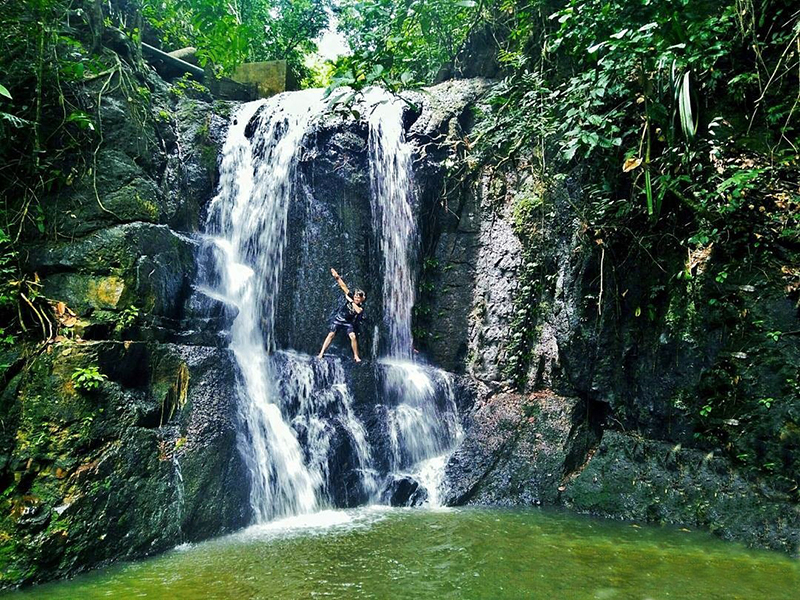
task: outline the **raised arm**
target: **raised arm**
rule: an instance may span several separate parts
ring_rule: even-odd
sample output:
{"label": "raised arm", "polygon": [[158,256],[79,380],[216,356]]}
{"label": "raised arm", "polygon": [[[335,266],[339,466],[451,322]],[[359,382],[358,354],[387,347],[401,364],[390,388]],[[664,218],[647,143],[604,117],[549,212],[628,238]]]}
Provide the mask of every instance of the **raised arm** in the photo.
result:
{"label": "raised arm", "polygon": [[331,268],[331,273],[344,293],[348,300],[352,302],[352,298],[350,296],[350,290],[336,270],[333,268]]}
{"label": "raised arm", "polygon": [[336,280],[339,286],[343,291],[348,302],[350,302],[356,314],[360,314],[363,310],[358,304],[356,304],[350,294],[350,290],[346,284],[335,269],[331,267],[331,274]]}

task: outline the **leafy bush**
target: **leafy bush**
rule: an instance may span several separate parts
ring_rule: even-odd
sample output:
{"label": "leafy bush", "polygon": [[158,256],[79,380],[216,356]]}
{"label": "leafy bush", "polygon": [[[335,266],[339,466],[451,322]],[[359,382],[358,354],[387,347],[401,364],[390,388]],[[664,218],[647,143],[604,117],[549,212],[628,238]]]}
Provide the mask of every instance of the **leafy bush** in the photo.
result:
{"label": "leafy bush", "polygon": [[134,305],[130,305],[121,312],[115,324],[115,331],[121,332],[135,324],[139,317],[140,313],[139,308]]}

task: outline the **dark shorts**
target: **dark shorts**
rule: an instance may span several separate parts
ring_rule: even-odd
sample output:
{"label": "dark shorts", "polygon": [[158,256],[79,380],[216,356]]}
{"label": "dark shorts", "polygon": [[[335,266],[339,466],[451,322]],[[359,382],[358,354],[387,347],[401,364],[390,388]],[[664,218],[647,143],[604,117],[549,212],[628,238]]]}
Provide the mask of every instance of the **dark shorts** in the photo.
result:
{"label": "dark shorts", "polygon": [[330,328],[330,332],[337,333],[342,330],[348,334],[355,333],[355,329],[353,324],[343,320],[335,319],[331,324]]}

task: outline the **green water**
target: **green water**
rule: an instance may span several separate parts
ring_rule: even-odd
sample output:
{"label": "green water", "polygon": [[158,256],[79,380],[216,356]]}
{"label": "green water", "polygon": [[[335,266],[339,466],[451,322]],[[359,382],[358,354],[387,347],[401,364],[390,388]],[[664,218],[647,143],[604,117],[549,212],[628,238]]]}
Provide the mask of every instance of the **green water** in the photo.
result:
{"label": "green water", "polygon": [[153,559],[111,567],[67,581],[9,594],[10,599],[168,598],[173,599],[413,598],[650,599],[800,599],[800,563],[778,553],[749,551],[704,534],[593,520],[538,510],[465,509],[441,510],[360,509],[327,513],[249,529],[235,535],[192,546],[184,546]]}

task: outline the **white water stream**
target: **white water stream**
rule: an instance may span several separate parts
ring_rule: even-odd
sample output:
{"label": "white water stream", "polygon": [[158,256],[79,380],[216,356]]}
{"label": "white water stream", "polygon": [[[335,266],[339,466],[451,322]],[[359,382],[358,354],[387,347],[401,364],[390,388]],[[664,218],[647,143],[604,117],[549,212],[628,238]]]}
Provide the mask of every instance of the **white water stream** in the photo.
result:
{"label": "white water stream", "polygon": [[[381,361],[386,370],[384,385],[386,393],[398,399],[399,404],[388,411],[392,452],[392,466],[396,475],[410,474],[427,489],[429,504],[438,504],[438,490],[447,452],[453,447],[461,432],[449,375],[439,370],[423,367],[413,362],[412,311],[415,299],[414,262],[418,254],[419,239],[417,221],[414,214],[415,188],[412,166],[412,148],[405,138],[403,122],[404,100],[374,88],[366,94],[366,102],[373,107],[369,115],[369,150],[373,225],[383,259],[383,296],[384,322],[388,332],[387,357]],[[444,386],[434,386],[434,379],[437,375],[446,382]],[[437,403],[437,397],[444,391],[444,403]]]}
{"label": "white water stream", "polygon": [[416,222],[413,211],[414,189],[411,163],[412,149],[405,139],[402,118],[404,102],[374,87],[365,97],[367,105],[372,105],[369,115],[369,144],[372,219],[374,231],[383,257],[383,298],[384,320],[388,334],[388,356],[399,359],[411,359],[413,350],[411,325],[414,296],[413,260],[417,254],[418,239]]}
{"label": "white water stream", "polygon": [[[337,485],[332,444],[347,435],[362,492],[376,500],[382,484],[366,429],[353,411],[353,400],[340,359],[317,359],[293,352],[276,351],[275,320],[286,247],[289,208],[297,195],[298,166],[303,139],[313,121],[325,111],[321,91],[308,89],[242,105],[234,115],[222,153],[218,193],[210,205],[204,240],[213,255],[210,280],[203,283],[206,294],[238,309],[230,334],[230,346],[239,368],[238,393],[242,424],[238,444],[251,476],[251,505],[257,522],[310,513],[330,506]],[[371,91],[365,100],[369,105],[369,148],[373,225],[381,253],[383,281],[383,310],[388,356],[379,362],[385,396],[391,400],[387,413],[391,454],[388,461],[394,476],[412,474],[428,491],[428,502],[435,504],[445,455],[461,432],[449,374],[413,363],[411,319],[414,296],[414,263],[418,248],[410,145],[404,139],[401,102],[380,91]]]}
{"label": "white water stream", "polygon": [[[284,417],[276,385],[277,377],[268,353],[274,346],[275,307],[282,268],[286,236],[286,221],[300,142],[312,117],[318,114],[322,96],[317,90],[277,96],[267,101],[244,104],[235,114],[223,150],[218,191],[209,209],[207,232],[214,237],[221,280],[218,292],[239,310],[232,327],[230,347],[234,352],[241,374],[238,391],[243,422],[247,427],[241,431],[239,445],[251,475],[251,505],[258,523],[277,517],[312,512],[318,507],[317,491],[323,485],[319,472],[308,468],[295,432]],[[245,135],[248,124],[260,109],[259,121],[249,140]]]}

